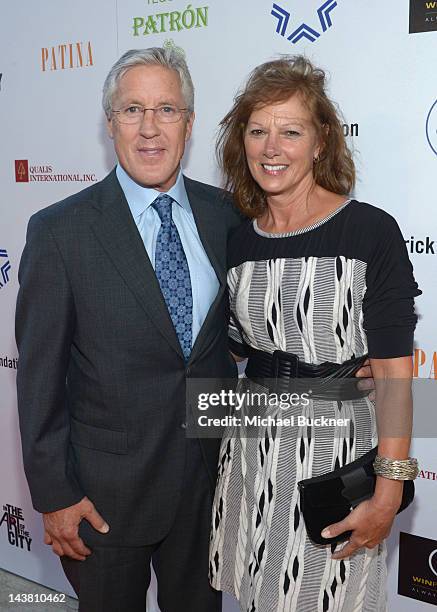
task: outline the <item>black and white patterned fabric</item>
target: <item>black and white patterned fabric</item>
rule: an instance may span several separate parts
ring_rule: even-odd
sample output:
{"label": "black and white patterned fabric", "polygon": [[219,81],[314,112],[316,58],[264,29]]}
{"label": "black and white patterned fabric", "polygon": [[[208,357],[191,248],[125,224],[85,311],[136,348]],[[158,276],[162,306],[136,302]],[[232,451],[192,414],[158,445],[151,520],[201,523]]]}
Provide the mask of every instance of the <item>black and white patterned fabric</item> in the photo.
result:
{"label": "black and white patterned fabric", "polygon": [[[296,484],[299,480],[331,471],[361,456],[377,443],[374,405],[366,398],[350,401],[311,401],[303,414],[301,406],[295,414],[349,419],[349,425],[338,428],[286,427],[261,427],[257,438],[246,437],[241,429],[228,429],[221,445],[218,482],[214,501],[210,553],[210,579],[214,588],[235,594],[243,612],[380,612],[386,610],[386,553],[384,543],[372,550],[363,549],[349,559],[338,561],[330,559],[333,547],[314,544],[308,539],[299,506],[299,498]],[[347,202],[328,217],[306,229],[286,234],[266,234],[252,221],[238,229],[230,243],[228,280],[231,312],[230,342],[233,353],[245,357],[247,345],[269,352],[279,349],[297,354],[302,361],[317,364],[327,361],[340,363],[367,353],[375,359],[411,355],[415,322],[414,297],[420,294],[414,279],[401,233],[394,219],[380,209],[353,200]],[[260,390],[244,377],[240,382],[240,389]]]}

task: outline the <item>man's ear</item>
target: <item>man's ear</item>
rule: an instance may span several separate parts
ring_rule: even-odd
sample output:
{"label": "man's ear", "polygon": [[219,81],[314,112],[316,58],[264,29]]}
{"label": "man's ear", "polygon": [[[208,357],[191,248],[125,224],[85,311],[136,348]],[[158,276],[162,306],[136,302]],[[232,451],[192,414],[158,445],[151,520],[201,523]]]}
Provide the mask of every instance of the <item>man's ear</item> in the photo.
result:
{"label": "man's ear", "polygon": [[107,132],[110,138],[113,139],[114,135],[113,134],[113,121],[112,117],[107,117],[106,120],[106,126]]}
{"label": "man's ear", "polygon": [[189,116],[188,121],[187,119],[186,129],[185,140],[186,142],[190,139],[192,131],[193,125],[195,119],[195,115],[194,110]]}

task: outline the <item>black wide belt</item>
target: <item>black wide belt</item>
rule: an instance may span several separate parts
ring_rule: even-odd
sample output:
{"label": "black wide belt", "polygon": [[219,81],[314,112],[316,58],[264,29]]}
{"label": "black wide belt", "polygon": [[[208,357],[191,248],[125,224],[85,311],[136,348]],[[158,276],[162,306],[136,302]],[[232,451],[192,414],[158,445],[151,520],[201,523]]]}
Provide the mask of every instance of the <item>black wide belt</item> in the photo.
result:
{"label": "black wide belt", "polygon": [[297,355],[279,350],[270,353],[248,347],[248,361],[246,366],[245,373],[248,378],[277,393],[282,392],[299,392],[308,391],[307,387],[311,387],[312,397],[319,399],[340,400],[353,399],[366,396],[368,392],[357,389],[357,380],[353,377],[367,359],[367,355],[351,359],[340,364],[332,362],[324,362],[320,364],[312,364],[301,361]]}

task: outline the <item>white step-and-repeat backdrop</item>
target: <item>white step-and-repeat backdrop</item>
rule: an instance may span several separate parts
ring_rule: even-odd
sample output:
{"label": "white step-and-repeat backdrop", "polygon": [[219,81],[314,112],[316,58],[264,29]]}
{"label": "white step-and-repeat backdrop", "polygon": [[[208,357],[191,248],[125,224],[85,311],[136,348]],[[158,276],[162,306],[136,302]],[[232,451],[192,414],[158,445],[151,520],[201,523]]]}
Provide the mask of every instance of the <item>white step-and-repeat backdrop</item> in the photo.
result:
{"label": "white step-and-repeat backdrop", "polygon": [[[21,3],[2,1],[0,21],[0,412],[0,567],[65,592],[70,592],[56,558],[43,543],[40,516],[33,511],[22,469],[16,410],[15,387],[17,352],[14,340],[14,317],[18,266],[30,214],[104,177],[115,163],[112,145],[106,134],[100,99],[103,80],[112,63],[127,49],[174,44],[184,50],[196,85],[196,123],[184,165],[187,175],[202,181],[220,184],[213,148],[218,123],[230,106],[235,93],[254,66],[281,53],[304,53],[330,73],[330,91],[345,115],[344,130],[355,153],[359,175],[356,196],[394,214],[402,228],[423,294],[417,302],[420,319],[416,335],[415,377],[437,379],[436,279],[437,263],[437,81],[434,74],[437,55],[437,2],[421,0],[228,0],[138,0],[50,0]],[[398,517],[389,542],[389,610],[397,612],[411,612],[437,605],[437,454],[434,431],[429,430],[429,437],[414,439],[413,453],[421,462],[415,505]],[[226,612],[237,609],[233,600],[225,600]],[[149,611],[157,610],[151,595]]]}

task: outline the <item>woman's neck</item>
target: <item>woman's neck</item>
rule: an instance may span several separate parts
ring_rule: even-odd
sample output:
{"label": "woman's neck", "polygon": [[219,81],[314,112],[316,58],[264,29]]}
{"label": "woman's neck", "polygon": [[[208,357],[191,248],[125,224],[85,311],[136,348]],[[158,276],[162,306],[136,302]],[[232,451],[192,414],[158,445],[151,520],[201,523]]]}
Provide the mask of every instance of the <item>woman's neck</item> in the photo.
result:
{"label": "woman's neck", "polygon": [[345,197],[340,195],[329,192],[312,181],[310,184],[301,185],[292,193],[271,196],[267,196],[267,208],[257,221],[258,227],[264,231],[272,233],[283,233],[303,228],[309,226],[328,215],[345,201]]}

